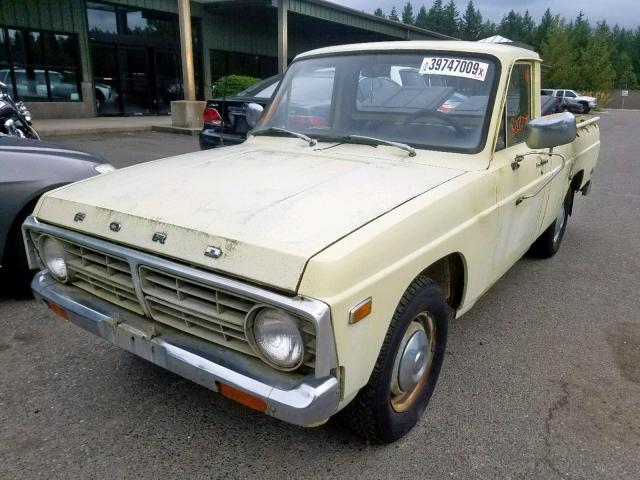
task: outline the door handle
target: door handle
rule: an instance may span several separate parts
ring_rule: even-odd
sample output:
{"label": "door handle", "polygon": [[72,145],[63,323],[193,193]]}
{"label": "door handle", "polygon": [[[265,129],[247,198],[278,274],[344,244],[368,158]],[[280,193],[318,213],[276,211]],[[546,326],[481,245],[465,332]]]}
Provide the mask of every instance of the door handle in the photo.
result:
{"label": "door handle", "polygon": [[547,185],[551,183],[555,177],[559,175],[561,171],[566,167],[567,162],[564,156],[560,154],[554,153],[550,151],[547,155],[552,156],[557,156],[561,158],[562,162],[561,166],[555,170],[549,178],[535,193],[527,195],[523,195],[516,200],[516,205],[521,204],[525,200],[533,198],[543,191]]}
{"label": "door handle", "polygon": [[541,159],[536,163],[536,167],[541,167],[547,164],[550,161],[547,159]]}

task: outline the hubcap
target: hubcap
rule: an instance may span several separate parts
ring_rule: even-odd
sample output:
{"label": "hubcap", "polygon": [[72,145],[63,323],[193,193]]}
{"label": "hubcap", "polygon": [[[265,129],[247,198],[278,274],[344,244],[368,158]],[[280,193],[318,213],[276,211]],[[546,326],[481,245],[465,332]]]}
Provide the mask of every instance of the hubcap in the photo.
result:
{"label": "hubcap", "polygon": [[554,236],[553,239],[554,243],[557,243],[559,239],[563,229],[565,221],[565,208],[564,203],[561,207],[555,222]]}
{"label": "hubcap", "polygon": [[416,316],[406,330],[399,347],[394,364],[394,368],[391,381],[391,402],[393,409],[399,412],[407,411],[419,396],[420,392],[424,389],[431,365],[435,347],[435,321],[429,312],[422,312]]}

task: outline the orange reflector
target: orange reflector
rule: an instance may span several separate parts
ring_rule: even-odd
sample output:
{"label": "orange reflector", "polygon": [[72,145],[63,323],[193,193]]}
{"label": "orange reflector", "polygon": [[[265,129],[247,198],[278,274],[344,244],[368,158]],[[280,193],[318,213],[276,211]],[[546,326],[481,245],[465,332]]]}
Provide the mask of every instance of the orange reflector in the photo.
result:
{"label": "orange reflector", "polygon": [[47,303],[47,304],[49,308],[52,312],[66,320],[69,320],[68,314],[66,310],[65,310],[61,307],[55,304],[51,303]]}
{"label": "orange reflector", "polygon": [[244,405],[255,410],[263,412],[267,411],[267,405],[265,401],[259,398],[255,397],[233,387],[222,383],[218,383],[219,390],[221,394],[228,398]]}
{"label": "orange reflector", "polygon": [[349,316],[349,323],[352,324],[356,323],[370,315],[372,311],[372,299],[370,296],[369,298],[361,302],[353,308],[351,310]]}

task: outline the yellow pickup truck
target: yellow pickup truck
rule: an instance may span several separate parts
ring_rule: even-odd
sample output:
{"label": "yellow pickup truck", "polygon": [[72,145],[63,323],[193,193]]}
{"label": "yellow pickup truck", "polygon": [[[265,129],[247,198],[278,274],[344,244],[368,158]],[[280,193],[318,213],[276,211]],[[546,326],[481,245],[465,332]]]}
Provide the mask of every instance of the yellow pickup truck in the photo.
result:
{"label": "yellow pickup truck", "polygon": [[416,424],[432,396],[444,360],[448,322],[464,313],[526,252],[546,258],[558,252],[576,194],[588,193],[600,146],[598,118],[564,113],[540,117],[540,58],[535,52],[509,46],[464,42],[419,42],[410,41],[339,46],[311,51],[295,58],[268,106],[247,105],[247,122],[254,127],[246,144],[143,163],[45,193],[22,228],[31,265],[42,269],[32,281],[33,294],[54,313],[139,356],[250,407],[293,424],[315,427],[339,412],[346,423],[366,439],[389,443],[403,436]]}

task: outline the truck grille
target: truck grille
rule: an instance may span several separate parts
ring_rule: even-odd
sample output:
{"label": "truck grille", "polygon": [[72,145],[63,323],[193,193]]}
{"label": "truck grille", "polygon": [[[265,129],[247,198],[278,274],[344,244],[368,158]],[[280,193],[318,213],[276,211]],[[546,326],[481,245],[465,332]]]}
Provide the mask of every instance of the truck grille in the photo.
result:
{"label": "truck grille", "polygon": [[140,269],[141,286],[152,318],[157,321],[217,343],[221,343],[246,353],[253,354],[244,332],[244,323],[246,315],[256,303],[227,294],[206,285],[174,276],[145,266]]}
{"label": "truck grille", "polygon": [[[62,239],[55,238],[63,244],[68,256],[69,283],[88,292],[126,309],[142,315],[144,312],[137,298],[129,264],[125,259],[88,248]],[[39,235],[34,235],[34,244],[38,244]]]}
{"label": "truck grille", "polygon": [[[60,238],[54,237],[63,244],[68,256],[69,283],[87,292],[135,313],[149,317],[155,321],[198,337],[253,356],[257,356],[249,344],[244,328],[246,315],[257,303],[253,300],[225,292],[206,284],[185,278],[148,266],[139,266],[138,272],[147,312],[139,300],[135,289],[131,263],[127,259]],[[311,323],[305,321],[302,329],[306,348],[305,367],[315,368],[315,329]],[[37,246],[41,234],[31,231],[32,240]]]}

